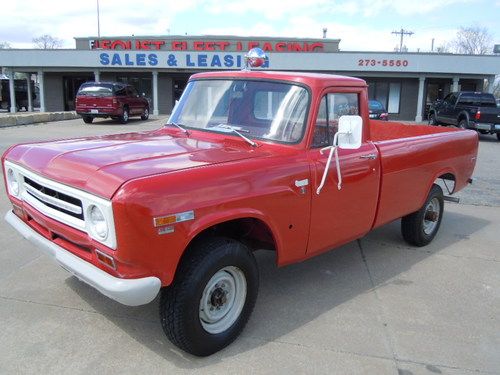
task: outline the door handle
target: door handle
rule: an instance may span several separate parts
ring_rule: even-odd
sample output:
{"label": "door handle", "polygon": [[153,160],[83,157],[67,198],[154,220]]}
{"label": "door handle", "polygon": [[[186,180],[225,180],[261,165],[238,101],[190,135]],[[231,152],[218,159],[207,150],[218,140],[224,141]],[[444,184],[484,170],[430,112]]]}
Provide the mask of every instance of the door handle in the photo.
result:
{"label": "door handle", "polygon": [[360,156],[360,159],[369,159],[373,160],[376,159],[377,155],[373,153],[372,154],[368,154]]}

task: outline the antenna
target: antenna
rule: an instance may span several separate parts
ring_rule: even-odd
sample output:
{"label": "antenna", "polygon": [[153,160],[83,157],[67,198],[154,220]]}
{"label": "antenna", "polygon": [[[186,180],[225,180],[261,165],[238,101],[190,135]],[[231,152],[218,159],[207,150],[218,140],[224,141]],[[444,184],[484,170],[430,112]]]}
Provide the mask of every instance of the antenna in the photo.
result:
{"label": "antenna", "polygon": [[399,34],[400,36],[400,45],[399,52],[403,52],[403,41],[404,35],[406,35],[410,36],[414,34],[414,32],[412,31],[405,30],[402,28],[401,27],[400,31],[393,31],[392,34]]}

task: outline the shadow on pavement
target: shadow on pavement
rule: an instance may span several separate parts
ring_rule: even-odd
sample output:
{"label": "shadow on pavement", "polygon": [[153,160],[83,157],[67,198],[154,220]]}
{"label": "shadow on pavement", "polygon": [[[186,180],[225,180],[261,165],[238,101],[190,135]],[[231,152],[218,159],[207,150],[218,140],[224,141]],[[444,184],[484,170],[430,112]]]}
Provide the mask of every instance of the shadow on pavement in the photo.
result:
{"label": "shadow on pavement", "polygon": [[[444,218],[452,223],[459,221],[468,223],[458,237],[452,225],[444,225],[434,242],[423,248],[409,247],[404,243],[399,230],[399,220],[379,228],[360,240],[300,263],[281,268],[277,268],[274,262],[274,253],[269,251],[257,251],[256,256],[259,266],[261,283],[256,307],[247,327],[236,341],[224,350],[206,358],[197,358],[183,352],[170,343],[162,330],[158,314],[158,298],[148,305],[137,307],[129,307],[123,306],[103,296],[95,290],[73,277],[67,279],[67,285],[98,312],[129,335],[136,341],[166,360],[181,368],[188,369],[201,368],[219,362],[277,339],[292,332],[359,295],[367,293],[388,283],[396,284],[404,282],[396,277],[411,268],[416,264],[471,235],[490,223],[486,220],[447,211]],[[366,270],[373,268],[384,268],[384,273],[372,278]],[[399,257],[397,262],[390,262],[395,257]]]}

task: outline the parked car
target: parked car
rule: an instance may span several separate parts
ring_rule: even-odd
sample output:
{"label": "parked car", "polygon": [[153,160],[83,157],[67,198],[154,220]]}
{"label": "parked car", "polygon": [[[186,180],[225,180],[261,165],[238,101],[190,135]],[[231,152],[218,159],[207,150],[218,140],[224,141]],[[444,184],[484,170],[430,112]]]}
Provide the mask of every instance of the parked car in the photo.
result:
{"label": "parked car", "polygon": [[465,129],[472,129],[484,134],[496,134],[498,140],[500,140],[500,108],[497,107],[497,103],[494,96],[491,93],[462,91],[464,92],[456,92],[448,94],[443,100],[439,100],[434,103],[429,112],[429,125],[453,125]]}
{"label": "parked car", "polygon": [[149,119],[149,103],[147,99],[139,95],[136,89],[132,86],[117,82],[85,82],[78,90],[75,102],[77,114],[81,115],[85,123],[92,123],[94,118],[109,118],[117,119],[123,124],[127,123],[130,117],[135,116],[140,116],[143,121]]}
{"label": "parked car", "polygon": [[368,104],[369,108],[369,118],[372,119],[376,119],[388,121],[389,120],[389,116],[387,111],[382,103],[376,100],[369,100]]}
{"label": "parked car", "polygon": [[[479,139],[475,132],[453,128],[439,128],[390,122],[382,124],[369,118],[366,83],[362,79],[321,74],[266,71],[219,71],[193,75],[166,125],[153,131],[11,146],[2,157],[6,187],[12,207],[5,219],[28,240],[45,251],[67,270],[105,295],[123,304],[133,306],[150,303],[159,295],[160,319],[164,332],[176,346],[199,357],[209,355],[230,344],[242,331],[256,304],[260,274],[252,251],[259,249],[274,250],[279,267],[301,261],[362,237],[372,230],[401,217],[402,237],[413,246],[426,246],[437,235],[443,216],[445,195],[436,180],[450,180],[450,194],[465,188],[474,170]],[[106,98],[112,98],[111,87],[106,87]]]}

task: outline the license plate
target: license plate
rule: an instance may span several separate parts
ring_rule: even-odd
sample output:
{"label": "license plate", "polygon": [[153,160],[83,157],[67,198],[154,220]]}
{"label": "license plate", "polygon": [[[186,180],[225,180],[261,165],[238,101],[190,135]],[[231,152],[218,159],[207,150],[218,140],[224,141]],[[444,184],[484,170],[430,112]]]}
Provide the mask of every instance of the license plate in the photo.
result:
{"label": "license plate", "polygon": [[94,114],[98,114],[99,113],[97,109],[92,109],[91,108],[90,113]]}
{"label": "license plate", "polygon": [[376,118],[377,115],[375,114],[371,114],[370,113],[369,118]]}

